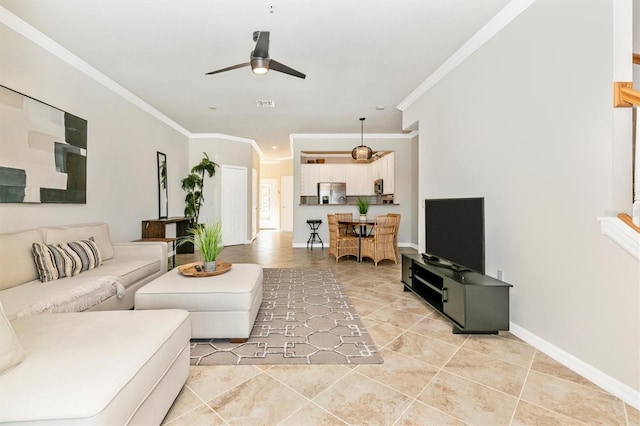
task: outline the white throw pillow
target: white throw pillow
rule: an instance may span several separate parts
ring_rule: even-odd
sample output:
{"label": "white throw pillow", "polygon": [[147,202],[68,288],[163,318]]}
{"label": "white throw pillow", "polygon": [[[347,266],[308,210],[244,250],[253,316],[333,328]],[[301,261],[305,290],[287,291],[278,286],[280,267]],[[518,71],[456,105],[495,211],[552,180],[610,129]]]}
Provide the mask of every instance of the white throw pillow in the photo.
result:
{"label": "white throw pillow", "polygon": [[12,327],[4,312],[1,303],[0,306],[0,374],[21,362],[25,356],[24,350],[19,343]]}

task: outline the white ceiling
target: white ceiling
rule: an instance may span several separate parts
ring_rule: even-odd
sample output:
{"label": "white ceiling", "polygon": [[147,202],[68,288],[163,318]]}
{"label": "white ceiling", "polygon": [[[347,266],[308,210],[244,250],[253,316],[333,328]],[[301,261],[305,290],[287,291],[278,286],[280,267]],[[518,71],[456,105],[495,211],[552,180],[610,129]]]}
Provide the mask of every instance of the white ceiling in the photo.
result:
{"label": "white ceiling", "polygon": [[[401,112],[395,107],[505,6],[508,0],[124,0],[0,0],[2,6],[40,31],[192,133],[218,133],[255,140],[264,154],[263,160],[290,157],[289,135],[295,133],[360,133],[359,117],[366,117],[364,133],[401,133]],[[272,58],[307,75],[305,80],[272,71],[262,76],[253,75],[248,67],[205,77],[206,72],[248,61],[255,44],[251,34],[257,30],[271,31],[270,52]],[[256,108],[256,100],[275,100],[275,109]],[[383,111],[376,110],[376,106],[385,106]]]}

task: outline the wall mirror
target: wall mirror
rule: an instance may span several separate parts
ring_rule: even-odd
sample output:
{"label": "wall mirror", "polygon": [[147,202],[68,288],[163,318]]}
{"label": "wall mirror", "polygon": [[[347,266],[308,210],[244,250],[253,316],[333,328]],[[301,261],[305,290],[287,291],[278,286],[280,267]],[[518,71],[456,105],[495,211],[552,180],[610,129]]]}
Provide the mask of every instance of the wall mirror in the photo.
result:
{"label": "wall mirror", "polygon": [[168,200],[167,177],[167,165],[166,154],[157,151],[157,164],[158,186],[158,196],[159,218],[162,219],[168,217]]}

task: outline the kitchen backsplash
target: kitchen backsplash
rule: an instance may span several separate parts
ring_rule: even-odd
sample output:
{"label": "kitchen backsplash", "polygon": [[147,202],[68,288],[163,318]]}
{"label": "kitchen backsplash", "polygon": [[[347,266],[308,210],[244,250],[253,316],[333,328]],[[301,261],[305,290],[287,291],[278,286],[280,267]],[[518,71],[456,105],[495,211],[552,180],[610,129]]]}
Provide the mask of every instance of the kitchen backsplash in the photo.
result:
{"label": "kitchen backsplash", "polygon": [[[347,196],[346,205],[357,205],[358,201],[358,198],[364,198],[369,200],[370,205],[394,204],[394,202],[392,193],[391,195],[387,195],[357,196]],[[300,205],[318,205],[318,196],[300,196]]]}

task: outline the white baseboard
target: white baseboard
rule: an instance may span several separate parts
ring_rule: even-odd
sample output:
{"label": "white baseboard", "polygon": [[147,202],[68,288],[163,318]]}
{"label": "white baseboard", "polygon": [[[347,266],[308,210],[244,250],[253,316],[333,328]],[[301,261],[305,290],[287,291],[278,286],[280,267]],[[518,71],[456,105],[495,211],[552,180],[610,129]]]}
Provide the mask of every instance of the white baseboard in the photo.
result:
{"label": "white baseboard", "polygon": [[640,410],[640,391],[634,389],[572,355],[512,322],[510,324],[510,332],[527,343],[549,356],[573,371],[591,381],[603,389],[637,409]]}
{"label": "white baseboard", "polygon": [[[417,244],[409,243],[405,243],[399,242],[397,247],[407,247],[412,248],[416,250],[418,250],[418,248]],[[291,244],[293,248],[306,248],[307,246],[306,242],[302,243],[295,243],[295,242]],[[328,243],[325,242],[325,248],[328,247]],[[314,243],[314,247],[316,247],[318,243]]]}
{"label": "white baseboard", "polygon": [[418,245],[413,243],[407,242],[399,242],[398,245],[398,247],[405,248],[412,248],[416,250],[417,251],[419,251],[418,246]]}

